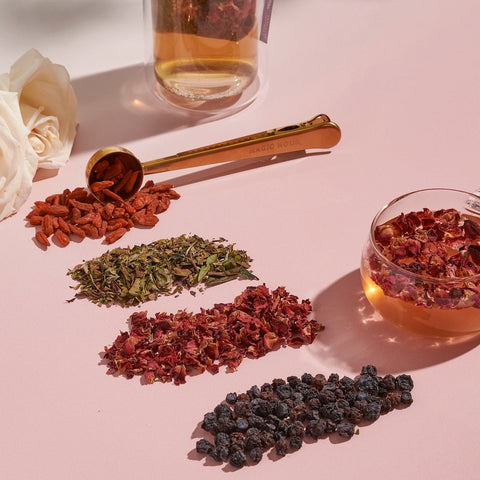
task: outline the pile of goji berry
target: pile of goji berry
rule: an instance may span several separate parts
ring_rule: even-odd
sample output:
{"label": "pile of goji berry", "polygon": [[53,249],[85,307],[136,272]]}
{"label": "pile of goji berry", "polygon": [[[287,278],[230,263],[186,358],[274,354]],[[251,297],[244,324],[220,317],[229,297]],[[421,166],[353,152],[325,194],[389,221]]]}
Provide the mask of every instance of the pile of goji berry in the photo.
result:
{"label": "pile of goji berry", "polygon": [[72,236],[76,236],[80,240],[87,238],[98,239],[104,237],[105,243],[110,244],[121,238],[127,231],[136,226],[154,226],[158,221],[158,215],[168,209],[171,199],[177,199],[181,196],[172,189],[174,185],[166,184],[158,184],[148,181],[132,198],[125,200],[117,196],[104,203],[99,202],[95,196],[82,187],[77,187],[73,191],[66,189],[60,194],[51,195],[43,201],[36,201],[27,218],[30,225],[39,227],[36,232],[35,237],[38,243],[46,247],[51,245],[50,238],[54,238],[58,245],[64,247],[69,244]]}

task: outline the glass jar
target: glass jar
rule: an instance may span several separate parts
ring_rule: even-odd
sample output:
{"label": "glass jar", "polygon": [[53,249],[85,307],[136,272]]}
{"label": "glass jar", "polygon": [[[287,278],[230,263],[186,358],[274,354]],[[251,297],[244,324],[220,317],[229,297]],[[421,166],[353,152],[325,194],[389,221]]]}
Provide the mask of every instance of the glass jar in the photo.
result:
{"label": "glass jar", "polygon": [[144,0],[144,15],[146,39],[146,65],[149,82],[157,96],[173,105],[191,110],[212,112],[241,109],[253,101],[264,83],[265,51],[272,0]]}

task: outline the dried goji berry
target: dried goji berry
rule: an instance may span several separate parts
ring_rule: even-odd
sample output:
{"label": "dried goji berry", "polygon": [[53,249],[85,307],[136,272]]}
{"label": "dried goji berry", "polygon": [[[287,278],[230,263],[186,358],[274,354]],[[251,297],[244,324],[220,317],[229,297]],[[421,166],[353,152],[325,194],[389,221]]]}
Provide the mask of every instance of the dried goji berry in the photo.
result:
{"label": "dried goji berry", "polygon": [[53,223],[53,219],[51,215],[47,214],[48,215],[43,216],[42,223],[42,230],[45,234],[48,237],[54,233]]}
{"label": "dried goji berry", "polygon": [[[40,243],[47,246],[45,240],[59,229],[67,237],[71,234],[75,234],[82,239],[86,236],[93,238],[103,237],[108,233],[108,243],[112,243],[136,224],[143,226],[152,226],[158,223],[157,215],[167,209],[170,203],[170,198],[178,198],[178,194],[171,189],[171,185],[155,185],[151,180],[146,182],[142,189],[129,200],[124,200],[114,191],[103,187],[112,185],[117,179],[107,181],[103,180],[95,186],[94,190],[98,189],[97,198],[88,192],[85,188],[77,187],[72,191],[65,189],[62,193],[48,196],[45,201],[34,201],[34,207],[26,217],[31,225],[40,226],[42,234],[38,235]],[[58,244],[66,244],[66,238],[59,233]],[[125,184],[139,172],[128,173]],[[103,192],[107,193],[102,198],[102,203],[97,200]]]}
{"label": "dried goji berry", "polygon": [[115,207],[113,203],[107,203],[102,209],[101,213],[102,217],[106,220],[110,220],[111,216],[112,218],[112,213]]}
{"label": "dried goji berry", "polygon": [[41,244],[47,247],[51,245],[47,237],[43,231],[42,230],[38,230],[35,235],[36,240]]}
{"label": "dried goji berry", "polygon": [[102,218],[99,212],[97,212],[94,217],[92,221],[92,223],[95,227],[100,228],[102,224],[103,219]]}
{"label": "dried goji berry", "polygon": [[69,198],[69,203],[74,207],[75,207],[81,211],[86,212],[91,212],[93,209],[93,205],[88,203],[77,200],[71,198],[70,200]]}
{"label": "dried goji berry", "polygon": [[71,233],[71,229],[69,224],[61,217],[58,217],[58,221],[59,227],[64,233],[68,235]]}
{"label": "dried goji berry", "polygon": [[44,217],[39,215],[34,215],[28,218],[30,224],[36,226],[41,225]]}
{"label": "dried goji berry", "polygon": [[135,195],[133,199],[132,206],[136,211],[140,210],[152,202],[155,197],[153,195],[146,193],[142,193],[140,192]]}
{"label": "dried goji berry", "polygon": [[67,246],[70,242],[70,239],[68,235],[60,229],[57,229],[54,234],[54,236],[60,245],[63,247]]}
{"label": "dried goji berry", "polygon": [[45,202],[50,204],[53,205],[58,205],[59,203],[60,195],[58,194],[53,194],[55,195],[51,195],[45,199]]}
{"label": "dried goji berry", "polygon": [[107,229],[107,221],[103,220],[102,219],[100,226],[96,227],[98,228],[99,236],[101,237],[105,236]]}
{"label": "dried goji berry", "polygon": [[107,224],[106,231],[113,231],[118,229],[118,228],[127,226],[128,224],[127,220],[126,220],[122,218],[118,218],[120,219],[110,220]]}
{"label": "dried goji berry", "polygon": [[88,224],[83,224],[79,227],[84,230],[86,234],[89,238],[95,239],[99,238],[99,233],[97,227],[96,227],[90,223]]}
{"label": "dried goji berry", "polygon": [[162,193],[167,192],[167,191],[172,189],[174,186],[173,184],[156,184],[158,185],[153,185],[150,189],[151,192],[154,193]]}
{"label": "dried goji berry", "polygon": [[90,185],[90,188],[93,193],[98,192],[102,190],[107,189],[113,186],[114,182],[110,180],[105,180],[103,181],[95,182]]}
{"label": "dried goji berry", "polygon": [[77,225],[84,225],[91,224],[94,220],[96,218],[96,214],[92,212],[91,212],[79,218],[76,222]]}
{"label": "dried goji berry", "polygon": [[69,215],[70,210],[67,206],[63,205],[46,205],[45,208],[45,212],[52,215],[57,216]]}
{"label": "dried goji berry", "polygon": [[143,226],[153,226],[160,220],[154,215],[149,215],[145,214],[141,213],[143,214],[136,214],[132,216],[132,220],[136,223]]}
{"label": "dried goji berry", "polygon": [[103,192],[105,196],[110,198],[119,202],[123,202],[124,201],[121,196],[118,195],[118,194],[111,190],[107,189],[106,188]]}
{"label": "dried goji berry", "polygon": [[117,218],[124,217],[126,212],[126,211],[124,208],[120,207],[115,207],[112,212],[112,216],[113,218]]}
{"label": "dried goji berry", "polygon": [[71,212],[71,218],[72,222],[76,224],[80,218],[81,218],[82,214],[79,208],[75,207],[74,207]]}
{"label": "dried goji berry", "polygon": [[72,234],[74,234],[82,239],[84,239],[86,236],[86,231],[81,228],[73,224],[70,224],[69,227],[71,231]]}
{"label": "dried goji berry", "polygon": [[137,180],[139,173],[138,171],[134,171],[136,172],[132,172],[131,176],[129,178],[124,187],[124,191],[127,193],[133,192],[132,191],[133,189]]}
{"label": "dried goji berry", "polygon": [[88,194],[88,193],[85,189],[81,187],[76,187],[72,192],[68,194],[68,200],[70,201],[72,200],[83,201],[87,198]]}
{"label": "dried goji berry", "polygon": [[127,229],[123,227],[121,227],[114,231],[113,231],[105,236],[105,241],[108,245],[109,244],[113,243],[122,237],[127,231]]}

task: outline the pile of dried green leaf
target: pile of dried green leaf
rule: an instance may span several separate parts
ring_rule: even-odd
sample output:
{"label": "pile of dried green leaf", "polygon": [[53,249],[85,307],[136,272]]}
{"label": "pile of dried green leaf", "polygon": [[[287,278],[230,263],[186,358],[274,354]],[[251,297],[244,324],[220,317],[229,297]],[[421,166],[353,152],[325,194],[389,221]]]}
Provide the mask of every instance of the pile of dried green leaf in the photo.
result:
{"label": "pile of dried green leaf", "polygon": [[131,248],[117,248],[73,268],[67,272],[78,284],[75,288],[78,292],[75,297],[85,297],[94,303],[109,306],[115,304],[126,306],[134,306],[147,301],[154,300],[160,295],[172,295],[199,285],[211,286],[223,283],[239,278],[258,280],[249,270],[251,259],[244,250],[235,250],[234,245],[225,244],[226,239],[206,240],[196,235],[190,236],[182,235],[171,239],[164,239],[145,245],[135,246]]}

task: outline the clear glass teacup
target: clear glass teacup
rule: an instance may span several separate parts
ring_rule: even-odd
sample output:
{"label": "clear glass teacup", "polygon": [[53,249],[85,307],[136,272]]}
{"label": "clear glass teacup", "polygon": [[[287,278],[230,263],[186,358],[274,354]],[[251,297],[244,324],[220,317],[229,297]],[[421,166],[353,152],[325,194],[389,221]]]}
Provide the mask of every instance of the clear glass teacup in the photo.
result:
{"label": "clear glass teacup", "polygon": [[454,189],[432,188],[408,193],[393,200],[379,211],[372,222],[368,239],[363,250],[360,270],[364,292],[371,305],[386,320],[415,332],[432,336],[450,336],[469,335],[480,331],[480,197],[475,194]]}

